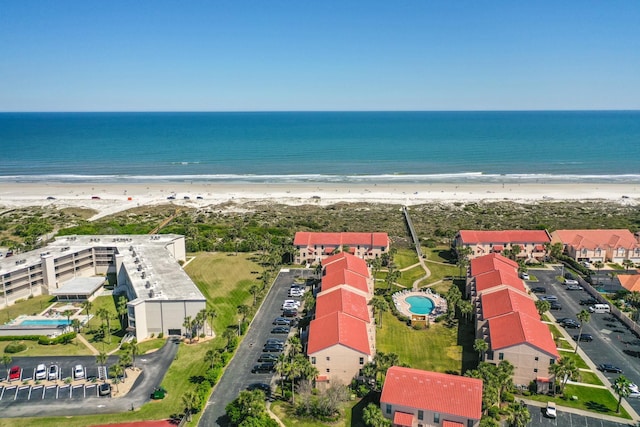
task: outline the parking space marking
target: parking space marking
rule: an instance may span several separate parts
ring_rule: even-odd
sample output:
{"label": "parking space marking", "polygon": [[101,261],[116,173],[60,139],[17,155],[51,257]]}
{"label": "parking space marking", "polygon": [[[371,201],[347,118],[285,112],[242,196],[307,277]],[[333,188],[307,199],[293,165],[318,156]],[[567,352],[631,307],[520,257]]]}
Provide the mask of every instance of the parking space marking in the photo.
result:
{"label": "parking space marking", "polygon": [[18,395],[20,391],[31,387],[27,385],[28,386],[24,386],[16,387],[16,392],[14,396],[14,400],[16,400]]}
{"label": "parking space marking", "polygon": [[35,391],[41,388],[45,388],[42,385],[32,386],[29,392],[28,400],[32,399],[31,398],[31,394]]}
{"label": "parking space marking", "polygon": [[2,400],[4,393],[6,389],[5,387],[2,387],[2,390],[0,390],[0,400]]}

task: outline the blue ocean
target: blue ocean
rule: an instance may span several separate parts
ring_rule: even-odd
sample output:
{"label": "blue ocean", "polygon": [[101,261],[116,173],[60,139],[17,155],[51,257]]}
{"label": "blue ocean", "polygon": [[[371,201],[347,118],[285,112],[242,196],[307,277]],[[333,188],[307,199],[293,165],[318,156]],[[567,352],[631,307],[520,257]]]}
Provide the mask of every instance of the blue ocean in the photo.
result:
{"label": "blue ocean", "polygon": [[640,111],[534,111],[528,112],[291,112],[183,113],[0,113],[0,182],[141,182],[164,181],[285,182],[460,182],[519,181],[640,182]]}

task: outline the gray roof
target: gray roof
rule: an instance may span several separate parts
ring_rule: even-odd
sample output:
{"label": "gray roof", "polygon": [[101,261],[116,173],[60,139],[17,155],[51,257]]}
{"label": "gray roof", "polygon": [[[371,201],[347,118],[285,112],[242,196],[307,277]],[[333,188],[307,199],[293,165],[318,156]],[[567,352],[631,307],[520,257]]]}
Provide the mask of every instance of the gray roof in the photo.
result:
{"label": "gray roof", "polygon": [[105,277],[78,277],[70,280],[63,284],[63,286],[51,292],[52,295],[91,295],[105,283]]}

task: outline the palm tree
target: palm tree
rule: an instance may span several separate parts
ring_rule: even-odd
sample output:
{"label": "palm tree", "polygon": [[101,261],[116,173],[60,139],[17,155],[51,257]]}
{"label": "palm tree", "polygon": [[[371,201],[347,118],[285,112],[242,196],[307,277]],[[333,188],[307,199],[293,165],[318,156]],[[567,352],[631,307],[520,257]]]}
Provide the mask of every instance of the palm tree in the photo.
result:
{"label": "palm tree", "polygon": [[65,310],[63,313],[63,315],[67,317],[67,326],[71,326],[70,316],[74,314],[74,311],[72,310]]}
{"label": "palm tree", "polygon": [[289,345],[290,351],[293,356],[295,356],[301,353],[302,351],[302,344],[299,336],[293,336],[287,341],[289,341]]}
{"label": "palm tree", "polygon": [[247,316],[248,315],[250,311],[250,307],[244,304],[242,304],[237,307],[237,311],[242,317],[242,322],[243,324],[246,320]]}
{"label": "palm tree", "polygon": [[626,270],[628,270],[630,268],[634,267],[635,263],[629,259],[626,259],[622,261],[622,264],[625,269]]}
{"label": "palm tree", "polygon": [[362,366],[361,373],[365,378],[367,381],[368,385],[370,380],[374,380],[376,379],[377,369],[375,364],[370,362]]}
{"label": "palm tree", "polygon": [[385,280],[388,287],[388,290],[390,290],[392,286],[400,276],[401,275],[400,271],[397,270],[395,264],[391,263],[390,263],[388,267],[388,270],[387,275]]}
{"label": "palm tree", "polygon": [[11,356],[7,354],[3,354],[2,358],[2,362],[7,370],[8,370],[8,366],[11,364],[12,360],[13,360]]}
{"label": "palm tree", "polygon": [[512,379],[515,367],[507,360],[503,360],[498,366],[496,378],[496,382],[498,387],[498,402],[500,403],[504,392],[511,387],[513,383]]}
{"label": "palm tree", "polygon": [[255,306],[257,302],[257,295],[260,291],[260,287],[258,285],[254,284],[250,286],[249,291],[253,296],[253,306]]}
{"label": "palm tree", "polygon": [[624,375],[620,375],[614,382],[612,386],[614,391],[618,396],[618,401],[616,410],[616,414],[620,412],[620,407],[622,399],[628,397],[631,391],[629,387],[631,383]]}
{"label": "palm tree", "polygon": [[123,375],[124,371],[123,367],[121,365],[117,364],[113,366],[113,373],[114,377],[113,381],[116,386],[116,391],[120,392],[119,391],[119,389],[118,385],[120,381],[120,377]]}
{"label": "palm tree", "polygon": [[[604,267],[604,263],[601,261],[596,261],[596,263],[595,261],[593,265],[596,269],[599,277],[599,271]],[[599,278],[598,276],[597,283],[599,283]]]}
{"label": "palm tree", "polygon": [[185,328],[185,333],[188,337],[190,340],[191,343],[192,341],[192,337],[193,333],[192,328],[193,330],[193,321],[191,317],[192,316],[185,316],[182,326]]}
{"label": "palm tree", "polygon": [[526,405],[518,403],[514,403],[509,406],[509,412],[507,416],[507,420],[511,427],[526,427],[531,420],[531,415]]}
{"label": "palm tree", "polygon": [[140,348],[138,344],[137,339],[134,338],[130,343],[129,351],[131,356],[133,368],[135,371],[135,358],[140,352]]}
{"label": "palm tree", "polygon": [[363,410],[362,419],[365,424],[370,427],[386,427],[391,425],[390,420],[386,419],[383,414],[379,406],[373,403],[369,403]]}
{"label": "palm tree", "polygon": [[125,326],[125,315],[126,317],[128,311],[127,306],[127,298],[122,295],[118,297],[117,304],[117,312],[120,318],[120,321],[123,326]]}
{"label": "palm tree", "polygon": [[519,253],[521,253],[522,249],[521,245],[515,244],[511,246],[511,255],[512,255],[514,260],[516,259]]}
{"label": "palm tree", "polygon": [[218,316],[214,308],[207,308],[206,311],[206,317],[209,321],[210,327],[210,334],[212,337],[213,333],[213,319]]}
{"label": "palm tree", "polygon": [[460,299],[457,303],[457,306],[460,311],[461,315],[463,315],[465,319],[466,322],[469,322],[469,316],[473,311],[474,307],[471,301],[465,300]]}
{"label": "palm tree", "polygon": [[482,361],[483,359],[484,353],[488,350],[489,346],[487,342],[483,339],[476,339],[473,346],[474,350],[478,352],[479,354],[479,360]]}
{"label": "palm tree", "polygon": [[232,328],[227,328],[223,333],[223,338],[227,340],[227,344],[226,346],[228,349],[231,345],[232,341],[233,340],[237,338],[237,331]]}
{"label": "palm tree", "polygon": [[79,333],[81,325],[80,321],[78,319],[74,319],[71,321],[71,325],[73,329],[76,333]]}
{"label": "palm tree", "polygon": [[389,309],[389,305],[387,301],[383,298],[379,296],[374,296],[369,303],[372,307],[374,312],[373,313],[374,317],[378,315],[378,322],[380,329],[382,326],[382,316],[385,311]]}
{"label": "palm tree", "polygon": [[575,380],[579,379],[579,369],[574,359],[566,357],[562,357],[558,363],[551,365],[551,370],[557,379],[561,377],[560,384],[560,392],[563,393],[566,385],[569,380]]}
{"label": "palm tree", "polygon": [[557,242],[557,243],[552,244],[550,248],[550,254],[553,258],[558,259],[562,254],[564,250],[563,244],[561,242]]}
{"label": "palm tree", "polygon": [[579,330],[578,339],[576,345],[576,347],[574,353],[577,353],[580,344],[580,340],[581,334],[584,324],[589,322],[590,320],[590,313],[586,310],[582,309],[578,314],[577,312],[577,319],[581,322]]}
{"label": "palm tree", "polygon": [[213,349],[211,349],[206,352],[204,359],[205,361],[209,363],[210,368],[213,368],[214,365],[219,362],[221,357],[219,352]]}
{"label": "palm tree", "polygon": [[108,358],[108,356],[105,352],[101,352],[97,355],[96,356],[96,361],[97,365],[102,366],[104,366],[105,365]]}
{"label": "palm tree", "polygon": [[111,314],[109,310],[105,308],[99,308],[96,314],[100,317],[102,321],[102,325],[105,325],[105,321],[106,323],[106,328],[107,336],[111,337],[110,336],[110,324]]}
{"label": "palm tree", "polygon": [[91,301],[87,300],[82,303],[82,309],[86,311],[87,319],[87,324],[88,324],[90,316],[90,311],[93,305]]}
{"label": "palm tree", "polygon": [[445,296],[448,304],[448,313],[449,319],[453,318],[455,314],[455,308],[458,302],[462,297],[462,295],[458,287],[455,284],[450,287]]}
{"label": "palm tree", "polygon": [[551,306],[550,302],[545,300],[536,300],[535,303],[536,308],[540,316],[542,317],[543,313],[544,313],[550,310]]}
{"label": "palm tree", "polygon": [[195,409],[197,409],[200,405],[200,397],[196,392],[191,390],[186,392],[182,397],[182,402],[184,406],[185,415],[187,416],[187,420],[190,422],[192,418],[191,416]]}
{"label": "palm tree", "polygon": [[463,272],[469,264],[468,256],[472,253],[472,249],[467,246],[457,248],[457,260],[456,265],[459,267],[460,271],[459,277],[464,277]]}

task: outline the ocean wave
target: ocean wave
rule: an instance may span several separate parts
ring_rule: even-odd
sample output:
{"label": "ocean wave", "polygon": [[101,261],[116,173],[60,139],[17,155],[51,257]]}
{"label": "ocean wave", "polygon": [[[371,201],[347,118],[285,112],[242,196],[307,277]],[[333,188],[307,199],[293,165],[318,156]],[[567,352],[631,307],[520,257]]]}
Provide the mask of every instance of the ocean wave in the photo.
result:
{"label": "ocean wave", "polygon": [[352,183],[466,183],[569,183],[573,182],[612,183],[640,183],[640,174],[601,174],[578,175],[574,174],[489,174],[481,172],[466,172],[462,173],[428,174],[384,174],[372,175],[362,174],[358,175],[304,174],[286,174],[282,175],[256,174],[203,174],[181,175],[176,174],[168,175],[89,175],[65,174],[22,175],[0,176],[0,183],[129,183],[162,182],[237,183]]}

